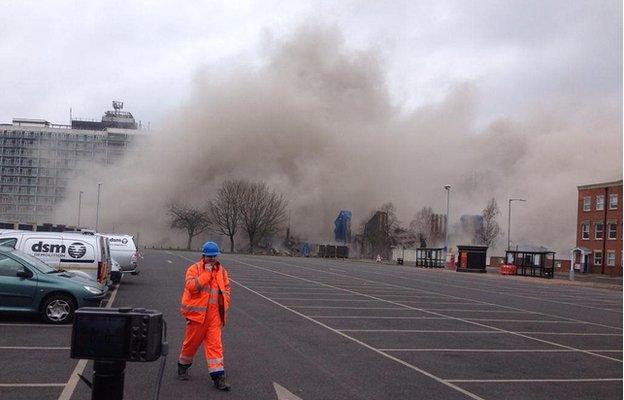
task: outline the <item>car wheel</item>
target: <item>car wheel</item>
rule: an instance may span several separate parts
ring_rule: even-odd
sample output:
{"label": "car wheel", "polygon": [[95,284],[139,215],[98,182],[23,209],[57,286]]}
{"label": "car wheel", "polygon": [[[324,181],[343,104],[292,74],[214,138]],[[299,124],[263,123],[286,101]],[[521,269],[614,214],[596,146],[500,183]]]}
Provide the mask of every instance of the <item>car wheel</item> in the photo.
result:
{"label": "car wheel", "polygon": [[66,295],[52,295],[45,300],[42,306],[42,317],[45,322],[52,324],[62,324],[70,322],[73,318],[74,312],[76,308],[75,303],[72,298]]}

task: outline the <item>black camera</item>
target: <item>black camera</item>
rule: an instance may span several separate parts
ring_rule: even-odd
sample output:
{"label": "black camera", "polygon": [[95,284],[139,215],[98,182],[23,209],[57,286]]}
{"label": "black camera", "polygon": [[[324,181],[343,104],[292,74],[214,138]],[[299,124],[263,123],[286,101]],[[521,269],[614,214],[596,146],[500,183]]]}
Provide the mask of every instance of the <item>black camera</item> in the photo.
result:
{"label": "black camera", "polygon": [[114,308],[108,309],[87,307],[76,310],[73,325],[71,347],[71,357],[78,359],[88,359],[104,361],[116,361],[149,362],[157,360],[161,355],[162,350],[163,318],[161,312],[142,308]]}

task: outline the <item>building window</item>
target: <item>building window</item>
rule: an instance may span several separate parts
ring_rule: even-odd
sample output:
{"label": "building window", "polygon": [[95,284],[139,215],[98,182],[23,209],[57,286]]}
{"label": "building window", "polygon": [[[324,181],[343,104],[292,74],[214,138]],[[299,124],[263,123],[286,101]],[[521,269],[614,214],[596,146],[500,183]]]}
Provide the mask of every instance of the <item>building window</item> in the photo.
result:
{"label": "building window", "polygon": [[617,223],[613,222],[609,222],[608,225],[608,229],[609,229],[608,233],[608,237],[610,240],[614,240],[617,239]]}
{"label": "building window", "polygon": [[613,251],[608,251],[607,254],[607,265],[610,266],[615,266],[615,252]]}
{"label": "building window", "polygon": [[604,195],[597,195],[596,198],[596,209],[597,211],[601,211],[604,210],[604,202],[605,200]]}
{"label": "building window", "polygon": [[591,197],[589,196],[585,196],[583,199],[583,211],[590,211],[591,209]]}
{"label": "building window", "polygon": [[602,222],[597,222],[595,225],[595,239],[600,240],[602,240],[604,237],[604,226]]}
{"label": "building window", "polygon": [[581,226],[581,231],[582,235],[581,235],[583,240],[589,240],[589,223],[583,223]]}
{"label": "building window", "polygon": [[600,250],[595,250],[594,253],[593,258],[594,256],[594,265],[598,266],[602,265],[602,251]]}
{"label": "building window", "polygon": [[609,209],[617,209],[618,203],[618,195],[616,194],[610,194],[609,199]]}

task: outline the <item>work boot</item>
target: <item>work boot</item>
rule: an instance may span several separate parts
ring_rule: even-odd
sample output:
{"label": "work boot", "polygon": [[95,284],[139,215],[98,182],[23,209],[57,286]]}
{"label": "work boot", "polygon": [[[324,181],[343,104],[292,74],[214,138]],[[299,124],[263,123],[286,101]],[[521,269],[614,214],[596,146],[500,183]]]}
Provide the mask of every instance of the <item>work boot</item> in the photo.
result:
{"label": "work boot", "polygon": [[224,391],[229,391],[231,387],[231,386],[227,381],[225,375],[221,375],[212,378],[216,389]]}
{"label": "work boot", "polygon": [[187,380],[189,379],[188,370],[191,366],[193,364],[186,364],[186,365],[178,363],[178,365],[177,376],[179,380]]}

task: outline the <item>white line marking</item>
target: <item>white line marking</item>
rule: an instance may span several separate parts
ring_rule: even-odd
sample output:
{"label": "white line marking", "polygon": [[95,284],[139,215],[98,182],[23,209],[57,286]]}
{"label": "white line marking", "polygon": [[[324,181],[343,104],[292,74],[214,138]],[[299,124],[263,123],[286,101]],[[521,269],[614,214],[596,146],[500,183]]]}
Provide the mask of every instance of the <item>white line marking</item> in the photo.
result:
{"label": "white line marking", "polygon": [[39,347],[35,346],[31,347],[27,346],[0,346],[0,349],[5,350],[70,350],[70,347]]}
{"label": "white line marking", "polygon": [[290,305],[287,307],[306,309],[347,309],[370,310],[402,310],[406,308],[390,307],[363,307],[329,306],[304,306]]}
{"label": "white line marking", "polygon": [[[572,318],[549,314],[545,313],[526,310],[514,307],[501,305],[472,299],[468,298],[444,294],[428,290],[404,286],[377,282],[369,279],[357,277],[350,277],[350,278],[368,282],[392,286],[401,289],[406,289],[422,293],[429,293],[435,295],[464,300],[481,303],[512,310],[524,311],[528,313],[532,313],[555,318],[603,327],[620,330],[624,328],[609,325],[585,321]],[[296,264],[286,263],[274,260],[274,262],[311,271],[318,272],[318,269],[298,265]],[[372,271],[367,271],[367,273],[378,275],[389,276]],[[409,279],[419,283],[428,283],[417,279]],[[337,274],[328,271],[327,274],[332,274],[346,277],[350,276]],[[396,278],[404,278],[394,275],[390,275]]]}
{"label": "white line marking", "polygon": [[601,382],[622,381],[622,378],[597,378],[593,379],[588,379],[490,379],[482,380],[474,379],[476,380],[468,379],[448,379],[447,382],[460,383],[527,383],[550,382]]}
{"label": "white line marking", "polygon": [[[536,300],[575,306],[576,307],[581,307],[603,311],[612,311],[621,313],[623,309],[615,310],[605,310],[599,307],[586,306],[580,303],[562,302],[563,301],[552,300],[542,297],[526,296],[518,294],[511,286],[509,291],[502,291],[490,285],[485,288],[477,288],[472,286],[464,285],[463,286],[450,284],[429,279],[425,282],[422,280],[411,277],[400,276],[383,273],[383,275],[401,279],[405,279],[416,282],[421,283],[434,284],[442,286],[454,287],[459,288],[490,293],[494,293]],[[364,271],[367,273],[382,275],[381,273],[373,271]],[[325,266],[321,264],[310,263],[313,265],[320,266]],[[279,263],[279,261],[274,261]]]}
{"label": "white line marking", "polygon": [[265,292],[261,292],[264,294],[268,296],[283,295],[316,295],[320,296],[329,295],[335,296],[340,295],[349,296],[353,296],[353,294],[349,293],[335,293],[325,292],[321,293],[305,292],[304,293],[300,292],[277,292],[273,293]]}
{"label": "white line marking", "polygon": [[[64,389],[58,398],[58,400],[70,400],[72,396],[77,384],[80,379],[78,375],[83,373],[88,361],[88,360],[80,359],[72,372],[68,381],[65,385]],[[104,308],[111,308],[115,298],[118,291],[119,285],[114,290]]]}
{"label": "white line marking", "polygon": [[506,319],[501,319],[479,318],[471,318],[465,317],[466,320],[474,321],[497,322],[519,322],[542,323],[565,324],[578,324],[578,322],[572,321],[567,321],[545,320],[538,320]]}
{"label": "white line marking", "polygon": [[[353,293],[360,294],[378,300],[399,306],[408,308],[448,318],[453,320],[465,322],[483,327],[506,332],[515,336],[521,337],[558,347],[569,349],[577,350],[586,354],[622,363],[624,361],[615,358],[606,356],[601,354],[593,353],[589,351],[542,339],[510,331],[500,328],[484,324],[471,320],[458,317],[450,316],[440,313],[414,307],[397,302],[386,300],[356,292],[348,289],[342,289],[342,290]],[[269,272],[284,276],[288,276],[292,278],[329,287],[333,287],[333,286],[314,281],[309,279],[303,278],[288,274],[283,273],[266,268],[240,261],[234,260],[236,262]],[[296,267],[298,265],[292,265]]]}
{"label": "white line marking", "polygon": [[44,327],[65,328],[70,328],[73,326],[71,325],[63,325],[43,324],[38,324],[18,323],[0,323],[0,326],[4,326],[23,327]]}
{"label": "white line marking", "polygon": [[467,330],[461,331],[463,330],[385,330],[381,329],[377,330],[373,329],[339,329],[339,331],[344,332],[398,332],[421,333],[454,333],[463,334],[508,334],[504,332],[494,331]]}
{"label": "white line marking", "polygon": [[[313,319],[291,308],[271,299],[252,289],[235,281],[232,278],[232,282],[236,283],[247,290],[263,298],[268,301],[320,326],[348,339],[368,349],[394,361],[433,379],[476,400],[486,400],[481,397],[466,390],[424,370],[402,360],[380,351],[373,347],[348,335],[342,333],[319,321]],[[246,263],[239,261],[240,262],[246,264]]]}
{"label": "white line marking", "polygon": [[281,300],[302,301],[333,301],[354,302],[371,302],[371,300],[369,299],[332,299],[302,298],[290,298],[276,297],[272,297],[272,299],[277,300]]}
{"label": "white line marking", "polygon": [[[492,312],[503,312],[507,313],[511,311],[501,310],[490,310],[468,309],[455,309],[435,308],[423,308],[430,311],[437,311],[458,312],[473,312],[477,313],[481,312],[485,313]],[[525,313],[523,312],[514,312],[517,313]],[[485,305],[480,305],[483,306]]]}
{"label": "white line marking", "polygon": [[[311,315],[310,318],[328,318],[351,319],[394,319],[417,320],[446,320],[449,318],[443,317],[433,317],[411,316],[398,317],[392,316],[342,316],[320,315]],[[412,310],[406,310],[407,311],[414,311]]]}
{"label": "white line marking", "polygon": [[[577,350],[561,349],[454,349],[449,349],[379,349],[380,351],[399,352],[473,352],[496,353],[546,353],[573,352],[577,352]],[[588,350],[594,352],[622,352],[622,350]]]}
{"label": "white line marking", "polygon": [[302,400],[301,398],[295,395],[282,386],[278,384],[275,382],[273,382],[274,389],[276,393],[277,397],[278,400]]}
{"label": "white line marking", "polygon": [[466,302],[462,302],[454,301],[453,302],[449,301],[433,301],[413,300],[400,300],[400,301],[408,303],[418,303],[433,304],[437,304],[444,305],[442,304],[455,305],[476,305],[483,306],[483,304],[476,303],[472,304],[466,304]]}
{"label": "white line marking", "polygon": [[13,384],[1,383],[0,387],[8,388],[15,387],[62,387],[66,385],[65,383],[23,383]]}
{"label": "white line marking", "polygon": [[167,260],[166,259],[167,263],[171,264],[173,262],[171,260]]}
{"label": "white line marking", "polygon": [[552,335],[575,336],[623,336],[622,334],[610,333],[588,333],[570,332],[572,333],[564,332],[552,332],[530,331],[526,331],[524,332],[518,332],[521,333],[529,334]]}

